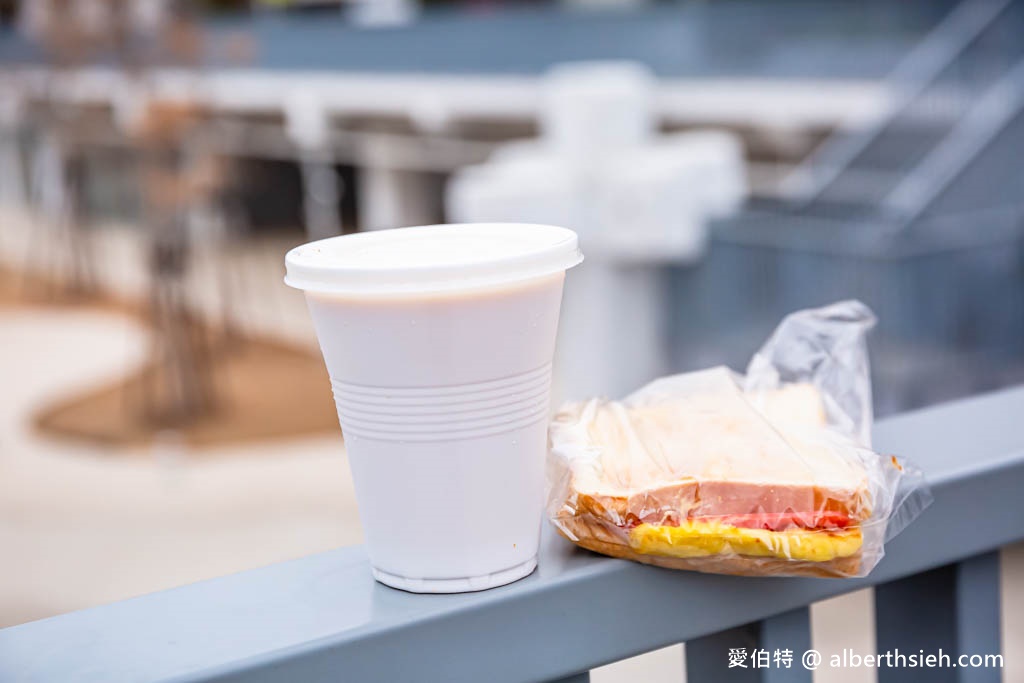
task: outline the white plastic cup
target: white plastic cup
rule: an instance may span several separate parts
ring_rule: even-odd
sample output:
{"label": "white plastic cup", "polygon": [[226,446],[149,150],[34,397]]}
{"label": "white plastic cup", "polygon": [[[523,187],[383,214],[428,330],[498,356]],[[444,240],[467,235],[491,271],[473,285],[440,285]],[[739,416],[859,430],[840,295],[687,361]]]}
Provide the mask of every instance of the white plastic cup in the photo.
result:
{"label": "white plastic cup", "polygon": [[307,244],[288,252],[286,284],[304,290],[331,380],[354,480],[357,500],[374,577],[387,585],[413,592],[442,593],[482,590],[513,582],[531,573],[536,566],[543,506],[544,467],[550,409],[551,372],[565,271],[582,260],[575,233],[565,228],[527,224],[455,224],[385,230],[331,238]]}

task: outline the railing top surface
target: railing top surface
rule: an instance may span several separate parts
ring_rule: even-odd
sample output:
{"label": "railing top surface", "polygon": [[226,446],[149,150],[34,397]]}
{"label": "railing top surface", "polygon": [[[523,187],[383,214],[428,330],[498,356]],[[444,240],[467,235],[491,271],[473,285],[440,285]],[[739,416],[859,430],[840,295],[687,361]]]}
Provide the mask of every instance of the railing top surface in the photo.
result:
{"label": "railing top surface", "polygon": [[663,570],[584,553],[546,529],[538,570],[532,576],[508,586],[480,593],[442,596],[408,594],[374,583],[363,548],[351,547],[1,630],[0,635],[0,681],[142,681],[147,680],[343,681],[528,681],[554,678],[751,621],[855,589],[953,562],[1024,538],[1024,398],[1023,387],[927,409],[883,421],[875,429],[876,448],[911,458],[927,471],[936,501],[910,528],[887,546],[887,556],[869,578],[853,580],[739,578]]}

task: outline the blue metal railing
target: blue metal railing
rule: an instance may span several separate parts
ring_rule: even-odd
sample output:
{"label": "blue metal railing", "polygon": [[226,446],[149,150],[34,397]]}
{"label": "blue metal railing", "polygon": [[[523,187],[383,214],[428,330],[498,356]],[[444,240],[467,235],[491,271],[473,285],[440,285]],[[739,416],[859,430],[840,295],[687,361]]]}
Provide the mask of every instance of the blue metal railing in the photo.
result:
{"label": "blue metal railing", "polygon": [[[798,651],[810,642],[808,608],[814,602],[868,586],[877,587],[877,650],[929,648],[967,654],[999,652],[999,592],[997,548],[1024,538],[1024,429],[1024,387],[888,418],[876,426],[875,447],[915,460],[928,474],[936,502],[888,546],[887,555],[869,577],[852,580],[746,578],[668,571],[586,553],[547,532],[536,574],[514,584],[482,593],[441,596],[408,594],[373,583],[364,549],[352,547],[23,625],[0,631],[0,681],[371,681],[516,682],[560,680],[585,681],[589,669],[675,643],[686,642],[689,682],[751,680],[751,669],[729,669],[723,647],[748,642]],[[929,680],[998,680],[1000,669],[929,669]],[[797,667],[754,671],[758,680],[810,680],[810,671]],[[880,681],[921,680],[915,669],[880,669]]]}

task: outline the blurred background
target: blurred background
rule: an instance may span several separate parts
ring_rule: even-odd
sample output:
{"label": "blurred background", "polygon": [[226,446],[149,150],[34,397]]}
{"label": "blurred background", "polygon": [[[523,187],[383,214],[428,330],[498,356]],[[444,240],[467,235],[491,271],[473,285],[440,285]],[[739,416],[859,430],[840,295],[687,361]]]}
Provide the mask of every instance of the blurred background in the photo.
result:
{"label": "blurred background", "polygon": [[[801,0],[365,0],[336,1],[0,0],[0,511],[0,627],[361,541],[349,474],[328,382],[301,295],[282,285],[284,251],[307,240],[350,232],[450,221],[518,221],[563,224],[578,231],[587,262],[568,277],[556,370],[556,399],[623,395],[658,375],[722,364],[740,370],[786,312],[859,297],[880,316],[871,344],[877,417],[1024,381],[1024,0],[839,1]],[[870,650],[871,598],[860,593],[815,606],[815,641]],[[680,681],[677,647],[597,671],[595,681]],[[1005,638],[1024,644],[1024,549],[1004,550]],[[818,671],[818,680],[872,680],[872,671]],[[1005,681],[1024,674],[1010,657]]]}

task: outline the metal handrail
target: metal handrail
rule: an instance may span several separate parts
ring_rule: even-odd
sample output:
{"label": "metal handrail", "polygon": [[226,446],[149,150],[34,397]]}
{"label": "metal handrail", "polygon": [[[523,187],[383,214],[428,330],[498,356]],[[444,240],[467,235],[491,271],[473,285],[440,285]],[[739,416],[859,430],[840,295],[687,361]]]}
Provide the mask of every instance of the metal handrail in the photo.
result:
{"label": "metal handrail", "polygon": [[[907,639],[931,634],[935,645],[965,652],[999,653],[998,559],[992,550],[1024,538],[1024,435],[1018,426],[1024,410],[1024,387],[889,418],[876,425],[874,442],[879,451],[909,457],[927,472],[935,503],[886,547],[886,556],[869,577],[851,580],[743,578],[663,570],[583,552],[551,532],[544,535],[538,572],[512,585],[479,593],[442,596],[409,594],[374,583],[363,547],[352,547],[0,630],[0,679],[30,683],[56,681],[348,681],[418,681],[519,683],[560,679],[586,681],[585,670],[685,640],[690,683],[735,680],[715,649],[723,630],[753,628],[762,642],[784,642],[795,648],[810,642],[808,604],[872,585],[879,588],[878,650],[907,646]],[[898,608],[924,593],[934,621],[909,628],[917,612]],[[810,681],[809,671],[788,671],[786,680]],[[908,681],[921,673],[908,668]]]}

